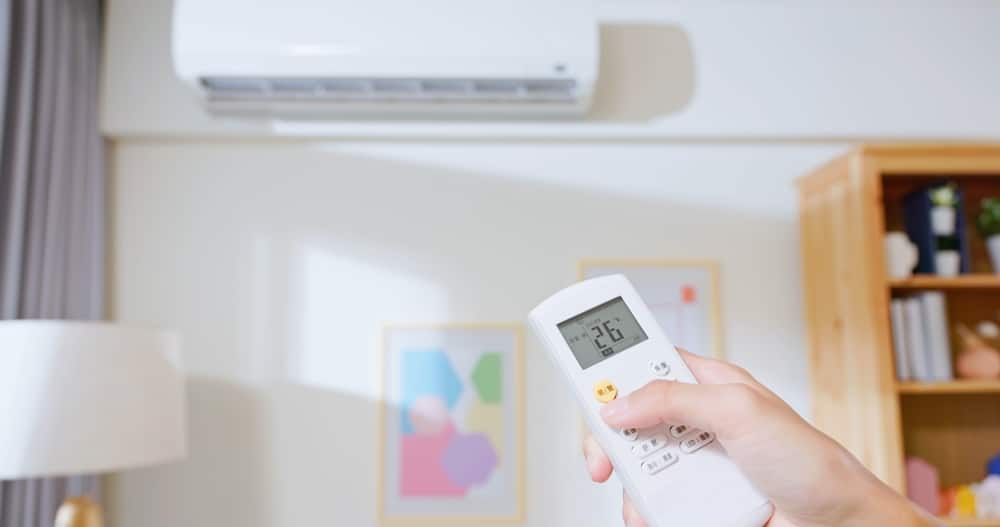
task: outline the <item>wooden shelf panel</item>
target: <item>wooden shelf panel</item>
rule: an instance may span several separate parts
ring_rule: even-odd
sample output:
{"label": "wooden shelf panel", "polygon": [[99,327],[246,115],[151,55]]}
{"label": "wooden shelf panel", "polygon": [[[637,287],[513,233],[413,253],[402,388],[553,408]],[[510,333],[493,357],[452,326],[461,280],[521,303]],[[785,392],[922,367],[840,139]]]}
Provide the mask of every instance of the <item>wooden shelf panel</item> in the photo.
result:
{"label": "wooden shelf panel", "polygon": [[897,383],[896,388],[899,393],[904,394],[983,394],[996,393],[1000,394],[1000,380],[989,381],[959,380],[959,381],[932,383],[910,382],[903,382]]}
{"label": "wooden shelf panel", "polygon": [[906,289],[1000,289],[1000,275],[994,274],[968,274],[955,277],[942,277],[931,275],[916,275],[908,279],[900,280],[894,280],[889,282],[891,288],[899,290]]}
{"label": "wooden shelf panel", "polygon": [[949,527],[1000,527],[1000,518],[967,519],[942,518],[943,523]]}
{"label": "wooden shelf panel", "polygon": [[986,462],[997,453],[997,449],[1000,444],[1000,400],[995,393],[940,393],[940,395],[914,395],[899,397],[901,414],[904,456],[915,456],[923,459],[938,469],[941,485],[946,487],[980,481],[985,477]]}

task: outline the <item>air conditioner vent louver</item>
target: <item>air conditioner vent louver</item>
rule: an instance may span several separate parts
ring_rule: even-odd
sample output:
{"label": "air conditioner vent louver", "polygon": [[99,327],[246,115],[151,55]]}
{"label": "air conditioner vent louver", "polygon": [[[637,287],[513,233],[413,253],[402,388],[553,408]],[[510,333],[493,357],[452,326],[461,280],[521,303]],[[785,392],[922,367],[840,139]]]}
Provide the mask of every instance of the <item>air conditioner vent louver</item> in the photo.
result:
{"label": "air conditioner vent louver", "polygon": [[279,100],[354,101],[403,101],[466,102],[470,101],[541,102],[574,102],[576,98],[577,82],[573,80],[563,79],[384,79],[312,78],[262,78],[216,77],[201,77],[200,82],[211,100],[222,101],[270,101]]}

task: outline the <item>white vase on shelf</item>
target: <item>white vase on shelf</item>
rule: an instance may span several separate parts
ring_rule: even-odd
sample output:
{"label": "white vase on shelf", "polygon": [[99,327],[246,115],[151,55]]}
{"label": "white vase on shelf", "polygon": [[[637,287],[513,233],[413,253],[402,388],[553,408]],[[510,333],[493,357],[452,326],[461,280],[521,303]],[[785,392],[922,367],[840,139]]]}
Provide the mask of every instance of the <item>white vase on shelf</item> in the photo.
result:
{"label": "white vase on shelf", "polygon": [[986,238],[986,244],[990,258],[993,271],[996,274],[1000,274],[1000,234],[996,234]]}
{"label": "white vase on shelf", "polygon": [[937,252],[935,256],[936,274],[943,277],[953,277],[958,275],[960,270],[960,264],[961,260],[959,252],[955,250],[943,250]]}
{"label": "white vase on shelf", "polygon": [[914,268],[918,262],[918,249],[916,245],[912,243],[906,234],[902,232],[887,232],[884,239],[886,268],[889,279],[904,279],[910,277]]}

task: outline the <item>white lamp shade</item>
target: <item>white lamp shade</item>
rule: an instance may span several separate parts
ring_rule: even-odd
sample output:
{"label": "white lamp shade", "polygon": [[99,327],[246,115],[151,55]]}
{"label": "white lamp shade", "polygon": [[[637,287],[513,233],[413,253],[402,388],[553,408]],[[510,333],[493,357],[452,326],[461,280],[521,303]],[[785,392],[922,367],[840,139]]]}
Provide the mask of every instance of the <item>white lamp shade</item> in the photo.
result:
{"label": "white lamp shade", "polygon": [[177,460],[186,454],[185,400],[183,378],[179,360],[179,339],[172,333],[101,323],[17,320],[0,322],[0,479],[7,479],[109,472]]}

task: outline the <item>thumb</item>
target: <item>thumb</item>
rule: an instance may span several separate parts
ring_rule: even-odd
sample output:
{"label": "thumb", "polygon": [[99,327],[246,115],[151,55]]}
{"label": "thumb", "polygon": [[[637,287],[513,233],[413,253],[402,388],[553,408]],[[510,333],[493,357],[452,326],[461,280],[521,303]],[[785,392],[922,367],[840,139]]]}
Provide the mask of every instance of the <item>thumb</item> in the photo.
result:
{"label": "thumb", "polygon": [[694,384],[666,381],[655,381],[622,398],[613,401],[601,409],[602,417],[608,425],[617,428],[644,428],[660,424],[684,424],[716,433],[722,439],[733,436],[760,412],[764,404],[762,395],[748,385],[741,383],[717,384]]}

